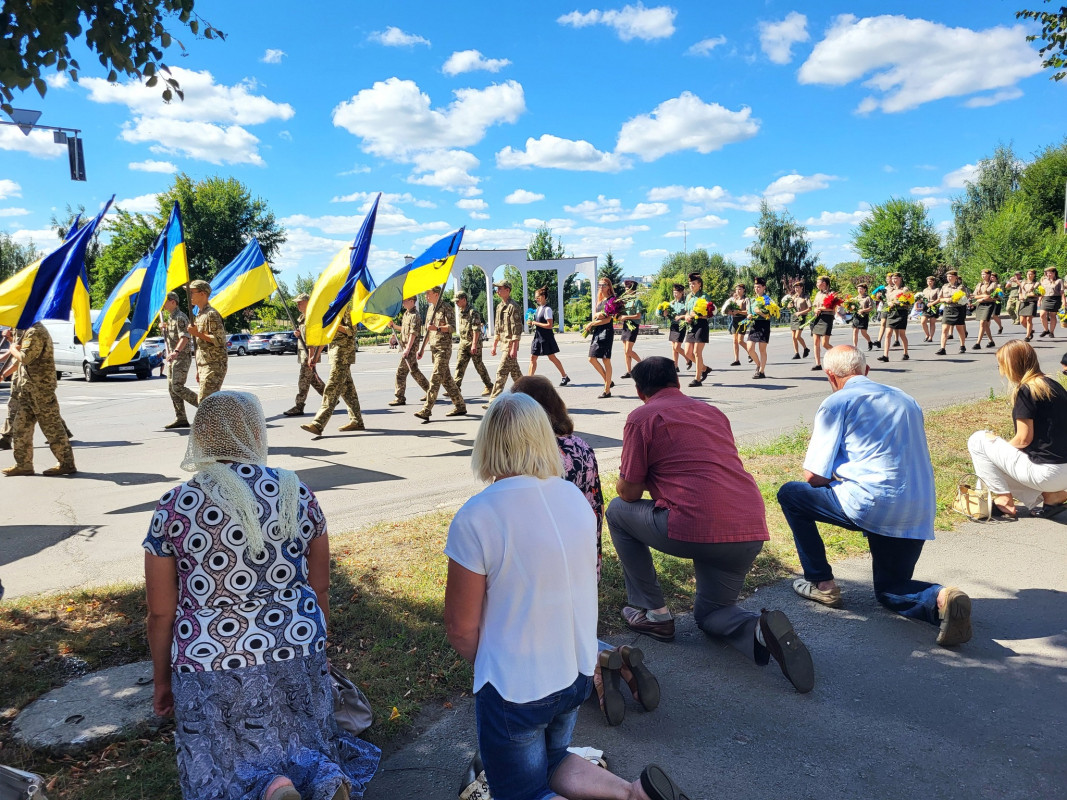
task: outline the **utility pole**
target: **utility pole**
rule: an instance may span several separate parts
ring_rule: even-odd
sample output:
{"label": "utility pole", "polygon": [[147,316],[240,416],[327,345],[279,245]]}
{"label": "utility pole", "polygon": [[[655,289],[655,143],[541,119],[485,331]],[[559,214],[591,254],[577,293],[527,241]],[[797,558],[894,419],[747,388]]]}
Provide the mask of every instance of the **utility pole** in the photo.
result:
{"label": "utility pole", "polygon": [[39,125],[35,124],[43,112],[26,109],[13,109],[8,114],[12,122],[0,121],[0,125],[15,125],[28,137],[34,129],[53,131],[53,140],[56,145],[67,145],[71,180],[78,181],[87,181],[82,140],[79,136],[82,130],[60,127]]}
{"label": "utility pole", "polygon": [[686,224],[687,223],[683,222],[683,250],[687,258],[687,229]]}

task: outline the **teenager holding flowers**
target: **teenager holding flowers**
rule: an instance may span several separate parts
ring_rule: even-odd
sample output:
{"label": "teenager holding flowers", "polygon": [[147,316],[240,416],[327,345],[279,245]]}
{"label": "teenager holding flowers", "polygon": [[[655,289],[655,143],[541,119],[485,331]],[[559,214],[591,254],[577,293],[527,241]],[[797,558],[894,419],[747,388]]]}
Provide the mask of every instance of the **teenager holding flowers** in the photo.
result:
{"label": "teenager holding flowers", "polygon": [[[669,339],[676,371],[680,371],[678,361],[683,355],[684,326],[683,322],[685,315],[685,287],[679,283],[675,283],[672,288],[673,300],[662,303],[660,307],[660,315],[670,320]],[[692,366],[692,362],[687,360],[687,369]]]}
{"label": "teenager holding flowers", "polygon": [[870,315],[874,306],[873,301],[868,292],[869,288],[867,284],[858,284],[857,288],[858,296],[855,300],[855,307],[851,323],[853,330],[853,346],[857,347],[861,333],[867,342],[868,351],[873,349],[874,345],[868,333]]}
{"label": "teenager holding flowers", "polygon": [[613,384],[611,359],[614,336],[614,313],[617,303],[611,281],[602,277],[598,284],[598,294],[596,312],[592,321],[585,326],[585,335],[592,335],[589,351],[589,361],[604,380],[604,391],[599,398],[610,398]]}
{"label": "teenager holding flowers", "polygon": [[998,273],[992,271],[990,277],[992,284],[992,296],[994,299],[994,306],[992,320],[998,324],[998,335],[1003,334],[1003,326],[1001,317],[1004,301],[1004,291],[1000,281]]}
{"label": "teenager holding flowers", "polygon": [[981,348],[983,339],[988,337],[989,341],[987,347],[995,347],[991,332],[991,321],[995,308],[994,290],[999,288],[992,278],[991,271],[987,269],[981,271],[981,280],[975,288],[972,298],[975,304],[974,316],[979,325],[978,339],[974,349]]}
{"label": "teenager holding flowers", "polygon": [[1037,274],[1035,270],[1031,269],[1026,271],[1026,279],[1020,283],[1019,298],[1019,318],[1026,332],[1025,341],[1029,343],[1033,338],[1033,318],[1038,316],[1038,296],[1037,292],[1040,286],[1037,280]]}
{"label": "teenager holding flowers", "polygon": [[[915,301],[914,294],[903,283],[903,279],[901,273],[892,273],[886,297],[887,309],[887,333],[891,334],[895,332],[904,349],[902,360],[909,360],[908,348],[909,344],[906,333],[910,311]],[[879,361],[888,362],[892,335],[887,335],[884,340],[883,355],[878,357]]]}
{"label": "teenager holding flowers", "polygon": [[711,369],[705,366],[703,359],[703,351],[709,340],[709,317],[715,308],[703,290],[703,281],[700,272],[694,272],[688,275],[690,290],[685,303],[687,330],[685,340],[687,347],[685,355],[688,361],[696,363],[696,377],[688,386],[700,387]]}
{"label": "teenager holding flowers", "polygon": [[966,352],[966,338],[967,334],[966,323],[967,307],[969,294],[965,286],[961,283],[957,272],[953,270],[947,273],[946,278],[947,282],[940,288],[939,299],[943,306],[941,348],[935,353],[938,355],[946,355],[946,346],[950,331],[954,329],[956,334],[959,338],[961,354]]}
{"label": "teenager holding flowers", "polygon": [[822,370],[821,359],[822,349],[831,350],[830,337],[832,332],[836,307],[834,294],[831,290],[829,278],[822,276],[817,279],[817,292],[813,302],[815,317],[812,324],[812,331],[814,342],[814,355],[815,363],[811,371]]}
{"label": "teenager holding flowers", "polygon": [[1057,313],[1063,304],[1063,280],[1058,277],[1058,270],[1054,267],[1047,267],[1044,272],[1040,285],[1043,291],[1039,302],[1043,331],[1040,336],[1055,338],[1055,331],[1057,323]]}
{"label": "teenager holding flowers", "polygon": [[728,329],[732,337],[732,342],[734,359],[729,366],[740,366],[740,349],[744,346],[745,326],[744,322],[748,315],[748,300],[746,296],[746,287],[739,283],[734,287],[734,292],[723,305],[722,313],[729,317]]}
{"label": "teenager holding flowers", "polygon": [[[793,360],[799,360],[808,356],[810,351],[803,338],[803,331],[807,322],[807,315],[811,309],[811,303],[805,294],[803,281],[798,280],[793,283],[793,292],[783,300],[783,304],[792,308],[793,318],[790,327],[794,352]],[[803,355],[801,355],[801,349],[803,349]]]}
{"label": "teenager holding flowers", "polygon": [[618,317],[621,322],[621,339],[623,344],[626,373],[621,377],[630,378],[631,363],[638,363],[643,359],[634,352],[634,344],[638,338],[640,324],[644,314],[644,307],[636,292],[637,288],[637,282],[633,280],[624,280],[625,293],[621,299],[623,303],[623,313]]}
{"label": "teenager holding flowers", "polygon": [[547,301],[547,287],[541,287],[535,291],[535,300],[538,304],[538,308],[531,321],[535,329],[531,349],[531,357],[529,375],[535,375],[538,356],[546,356],[560,372],[561,378],[560,386],[565,386],[571,382],[562,364],[556,355],[560,349],[555,337],[553,326],[553,312]]}
{"label": "teenager holding flowers", "polygon": [[940,292],[935,276],[927,276],[927,286],[921,293],[925,307],[922,317],[922,327],[925,335],[924,342],[933,342],[936,330]]}
{"label": "teenager holding flowers", "polygon": [[746,348],[756,367],[753,378],[764,379],[767,360],[767,354],[771,325],[770,318],[781,312],[766,293],[765,279],[757,277],[754,281],[754,297],[748,302],[748,323],[745,336]]}

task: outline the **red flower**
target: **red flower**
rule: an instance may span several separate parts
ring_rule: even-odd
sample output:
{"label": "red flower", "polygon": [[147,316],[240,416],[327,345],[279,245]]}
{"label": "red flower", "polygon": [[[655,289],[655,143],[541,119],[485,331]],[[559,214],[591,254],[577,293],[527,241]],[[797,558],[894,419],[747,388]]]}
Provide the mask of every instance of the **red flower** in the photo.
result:
{"label": "red flower", "polygon": [[824,297],[823,304],[824,309],[832,311],[842,304],[842,300],[834,292],[830,292]]}

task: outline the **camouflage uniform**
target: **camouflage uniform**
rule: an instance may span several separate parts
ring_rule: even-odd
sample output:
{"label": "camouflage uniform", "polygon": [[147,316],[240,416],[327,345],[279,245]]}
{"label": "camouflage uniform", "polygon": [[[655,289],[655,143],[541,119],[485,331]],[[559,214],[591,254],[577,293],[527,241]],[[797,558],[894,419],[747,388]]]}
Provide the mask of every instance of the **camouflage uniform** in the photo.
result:
{"label": "camouflage uniform", "polygon": [[518,305],[510,299],[506,302],[500,302],[497,307],[495,317],[496,339],[504,347],[490,399],[494,398],[501,394],[509,376],[516,381],[523,376],[517,360],[510,353],[512,344],[520,340],[522,331],[523,321]]}
{"label": "camouflage uniform", "polygon": [[421,371],[416,357],[421,339],[421,330],[422,322],[416,307],[405,311],[402,321],[399,345],[402,353],[413,333],[414,337],[411,349],[406,358],[402,357],[397,368],[395,384],[395,401],[397,405],[405,403],[406,387],[407,378],[409,374],[424,392],[428,392],[430,386],[429,382]]}
{"label": "camouflage uniform", "polygon": [[16,416],[20,402],[21,388],[20,370],[16,370],[11,377],[11,383],[6,417],[0,431],[0,449],[12,449],[12,433],[13,423]]}
{"label": "camouflage uniform", "polygon": [[355,361],[356,344],[353,327],[351,320],[350,309],[345,309],[341,323],[329,347],[330,372],[324,387],[322,403],[312,423],[320,430],[324,429],[339,401],[343,399],[348,408],[350,424],[355,424],[361,428],[363,424],[358,396],[354,385],[351,368]]}
{"label": "camouflage uniform", "polygon": [[426,399],[422,412],[425,416],[429,416],[436,401],[440,389],[443,385],[453,405],[455,414],[466,414],[465,402],[451,373],[450,364],[452,345],[452,330],[454,326],[454,314],[453,305],[440,298],[433,308],[433,313],[427,324],[437,327],[449,327],[447,331],[436,330],[427,332],[427,342],[430,346],[433,368]]}
{"label": "camouflage uniform", "polygon": [[44,325],[38,322],[24,333],[20,345],[23,355],[18,371],[20,394],[17,411],[12,426],[14,456],[17,468],[33,470],[33,438],[35,425],[39,425],[61,467],[74,469],[73,451],[61,416],[56,394],[57,380],[52,339]]}
{"label": "camouflage uniform", "polygon": [[455,382],[460,388],[468,364],[473,363],[476,370],[487,390],[491,390],[493,385],[482,359],[483,339],[479,334],[478,345],[473,353],[471,351],[476,329],[480,335],[483,322],[480,312],[471,306],[468,300],[467,308],[457,311],[459,343],[459,353],[455,375]]}
{"label": "camouflage uniform", "polygon": [[195,324],[198,331],[210,337],[210,341],[196,339],[196,362],[199,385],[198,403],[221,389],[228,367],[228,357],[226,347],[226,335],[223,319],[219,313],[208,304],[200,310],[196,317]]}
{"label": "camouflage uniform", "polygon": [[[178,353],[177,358],[169,364],[168,387],[175,412],[175,421],[187,423],[186,402],[195,407],[199,404],[197,396],[186,384],[188,374],[192,359],[192,342],[188,331],[189,319],[179,308],[173,312],[169,312],[167,320],[164,324],[162,332],[164,336],[168,353]],[[185,346],[179,352],[178,345],[184,337],[186,341]]]}
{"label": "camouflage uniform", "polygon": [[301,314],[298,320],[299,335],[297,339],[297,346],[299,367],[298,390],[293,409],[302,413],[310,388],[314,388],[317,393],[321,395],[324,393],[325,384],[313,366],[309,364],[309,349],[305,342],[306,334],[305,316]]}

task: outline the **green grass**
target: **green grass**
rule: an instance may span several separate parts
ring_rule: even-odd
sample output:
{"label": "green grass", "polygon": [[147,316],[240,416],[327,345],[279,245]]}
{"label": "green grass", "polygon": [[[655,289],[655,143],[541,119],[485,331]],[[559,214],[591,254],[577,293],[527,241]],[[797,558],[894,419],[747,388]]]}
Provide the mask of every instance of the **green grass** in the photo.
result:
{"label": "green grass", "polygon": [[[448,645],[442,622],[446,564],[442,551],[452,513],[440,512],[331,536],[332,566],[330,658],[357,681],[371,700],[377,719],[366,737],[382,746],[407,734],[420,710],[444,707],[471,689],[471,670]],[[21,599],[0,606],[0,762],[37,772],[49,778],[48,796],[89,800],[178,797],[171,725],[150,736],[137,736],[74,757],[50,758],[16,746],[11,736],[11,723],[18,710],[43,693],[89,671],[149,658],[144,631],[143,585],[125,585]],[[740,450],[746,468],[755,478],[765,502],[771,536],[746,581],[746,592],[773,582],[799,570],[792,538],[774,497],[784,481],[799,479],[809,434],[797,431]],[[958,477],[971,471],[965,441],[972,431],[985,428],[1009,434],[1010,410],[1002,397],[927,413],[926,426],[935,472],[938,501],[937,528],[948,529],[963,519],[949,510]],[[603,578],[600,588],[600,629],[604,635],[624,630],[618,610],[626,601],[621,568],[605,529]],[[689,610],[694,586],[691,562],[656,553],[654,559],[668,604],[676,613]],[[831,561],[867,552],[861,535],[824,526],[822,532]],[[614,496],[615,475],[602,475],[606,501]]]}

